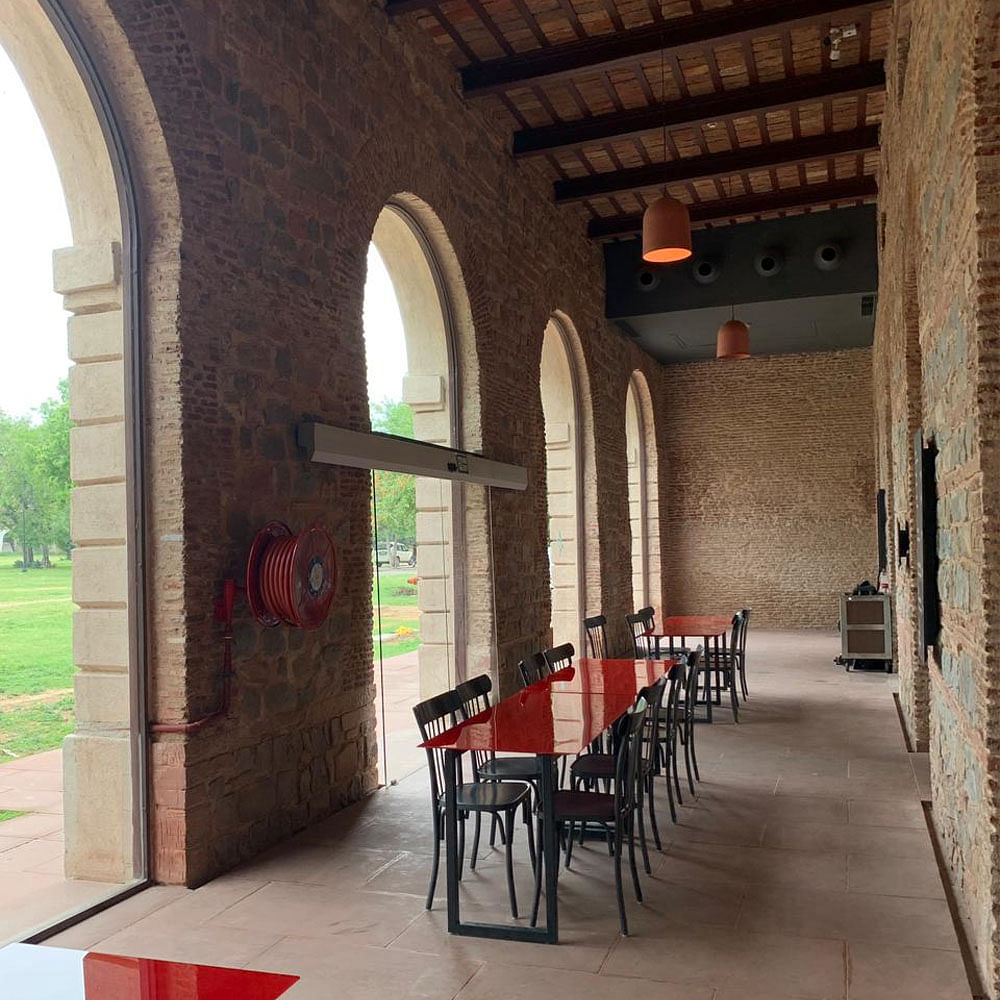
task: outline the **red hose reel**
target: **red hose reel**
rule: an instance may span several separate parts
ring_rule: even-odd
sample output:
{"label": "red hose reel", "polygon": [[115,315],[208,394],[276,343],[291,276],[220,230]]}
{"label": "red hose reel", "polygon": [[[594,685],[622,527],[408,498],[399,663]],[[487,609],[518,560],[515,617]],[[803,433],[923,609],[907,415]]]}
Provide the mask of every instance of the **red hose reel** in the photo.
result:
{"label": "red hose reel", "polygon": [[337,582],[337,565],[333,543],[326,531],[313,526],[296,537],[283,522],[271,521],[258,532],[251,547],[246,574],[246,595],[251,610],[258,622],[266,628],[284,624],[305,629],[317,629],[326,618],[335,595]]}

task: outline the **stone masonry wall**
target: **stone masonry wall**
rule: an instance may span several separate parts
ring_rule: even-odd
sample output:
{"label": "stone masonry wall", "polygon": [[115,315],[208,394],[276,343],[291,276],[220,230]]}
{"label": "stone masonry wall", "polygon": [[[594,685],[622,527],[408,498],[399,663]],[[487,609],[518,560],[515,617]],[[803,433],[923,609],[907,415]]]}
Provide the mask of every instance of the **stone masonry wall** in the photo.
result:
{"label": "stone masonry wall", "polygon": [[254,529],[275,517],[300,530],[316,520],[329,527],[338,548],[342,584],[329,621],[315,633],[258,629],[241,607],[236,632],[234,698],[228,720],[188,737],[163,735],[152,746],[153,877],[195,885],[366,793],[375,783],[368,475],[355,470],[308,466],[294,443],[295,424],[306,416],[354,429],[368,428],[362,306],[367,246],[380,208],[401,192],[427,205],[449,238],[467,291],[478,348],[479,392],[466,411],[480,414],[482,449],[493,458],[527,465],[530,485],[525,494],[493,493],[493,563],[466,567],[474,600],[487,602],[489,571],[499,580],[494,605],[470,611],[495,616],[499,681],[507,682],[517,652],[547,640],[549,620],[545,527],[544,430],[538,380],[542,334],[556,309],[573,322],[589,388],[582,431],[588,613],[602,609],[617,627],[631,604],[624,403],[630,373],[643,370],[659,405],[657,367],[603,320],[603,263],[599,248],[586,241],[583,211],[553,206],[549,181],[531,164],[515,164],[508,154],[509,130],[460,98],[456,76],[415,23],[389,20],[372,0],[163,0],[75,0],[65,3],[84,35],[122,121],[139,194],[146,251],[140,289],[145,310],[147,440],[150,450],[150,715],[161,722],[195,718],[216,708],[221,645],[211,606],[225,576],[239,576]]}
{"label": "stone masonry wall", "polygon": [[657,416],[665,448],[664,473],[669,493],[661,528],[666,613],[731,613],[741,607],[752,607],[754,625],[766,628],[833,628],[837,624],[839,595],[877,572],[873,433],[871,425],[871,354],[867,349],[722,362],[708,361],[667,367],[665,378],[667,390]]}
{"label": "stone masonry wall", "polygon": [[913,434],[918,429],[937,445],[937,545],[942,626],[938,648],[918,648],[914,560],[895,561],[895,600],[901,704],[912,740],[930,749],[934,825],[988,996],[1000,996],[1000,937],[997,926],[998,712],[996,649],[1000,619],[996,602],[998,543],[995,522],[998,506],[996,346],[1000,123],[998,32],[1000,5],[993,0],[969,0],[945,6],[928,0],[910,0],[896,5],[894,44],[890,48],[880,184],[881,283],[873,359],[880,448],[880,483],[892,497],[891,527],[914,523]]}

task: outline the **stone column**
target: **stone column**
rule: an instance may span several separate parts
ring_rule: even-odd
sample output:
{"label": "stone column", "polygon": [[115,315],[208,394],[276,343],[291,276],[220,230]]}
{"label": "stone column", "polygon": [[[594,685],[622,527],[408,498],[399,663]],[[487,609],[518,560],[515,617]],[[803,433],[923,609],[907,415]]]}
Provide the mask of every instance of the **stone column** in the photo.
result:
{"label": "stone column", "polygon": [[577,471],[573,429],[567,421],[546,422],[547,492],[553,644],[572,642],[579,646],[581,627],[579,580],[579,560]]}
{"label": "stone column", "polygon": [[129,628],[126,463],[126,405],[120,247],[117,243],[76,246],[54,251],[54,289],[63,295],[65,308],[72,314],[68,324],[70,359],[75,363],[70,372],[71,474],[75,486],[71,499],[71,535],[76,547],[73,553],[73,599],[78,608],[73,620],[73,655],[75,668],[76,728],[63,744],[65,837],[65,873],[69,877],[121,883],[134,875]]}

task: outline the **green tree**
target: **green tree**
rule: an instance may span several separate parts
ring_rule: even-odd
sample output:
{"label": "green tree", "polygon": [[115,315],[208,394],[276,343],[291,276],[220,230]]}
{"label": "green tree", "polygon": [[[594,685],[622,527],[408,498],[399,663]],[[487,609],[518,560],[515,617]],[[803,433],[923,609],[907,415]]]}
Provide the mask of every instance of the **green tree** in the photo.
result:
{"label": "green tree", "polygon": [[[374,487],[377,516],[376,530],[380,542],[415,541],[416,525],[415,476],[407,474],[376,470],[374,476]],[[414,436],[412,411],[406,403],[384,400],[371,405],[372,430],[412,439]]]}

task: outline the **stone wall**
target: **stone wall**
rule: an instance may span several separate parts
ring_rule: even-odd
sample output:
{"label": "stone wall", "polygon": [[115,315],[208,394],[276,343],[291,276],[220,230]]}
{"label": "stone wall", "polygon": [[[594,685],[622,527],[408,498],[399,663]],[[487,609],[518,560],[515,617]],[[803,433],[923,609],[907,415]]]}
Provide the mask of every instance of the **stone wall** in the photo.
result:
{"label": "stone wall", "polygon": [[708,361],[667,367],[665,375],[666,390],[657,417],[665,451],[664,471],[669,493],[662,525],[665,609],[669,613],[731,613],[741,607],[752,607],[754,625],[769,628],[835,628],[839,613],[838,596],[864,578],[874,579],[877,569],[873,435],[871,427],[871,358],[868,350],[753,358],[730,362]]}
{"label": "stone wall", "polygon": [[945,6],[926,0],[897,4],[890,56],[880,184],[881,280],[874,359],[881,484],[891,497],[890,526],[914,525],[913,434],[918,430],[936,445],[939,585],[942,625],[938,647],[919,648],[914,561],[893,559],[901,705],[912,740],[930,749],[934,824],[989,996],[996,997],[1000,986],[1000,943],[996,919],[997,879],[997,642],[1000,623],[996,601],[997,419],[996,351],[1000,102],[997,76],[1000,5],[993,0],[970,0]]}
{"label": "stone wall", "polygon": [[[482,450],[493,458],[528,465],[530,486],[524,494],[493,493],[493,562],[465,566],[473,619],[494,621],[500,684],[508,684],[516,654],[548,639],[550,617],[545,536],[545,438],[538,376],[543,332],[554,311],[565,315],[578,333],[580,384],[588,387],[582,430],[587,608],[619,624],[632,603],[623,399],[632,370],[642,370],[658,400],[657,367],[603,320],[603,262],[599,248],[586,241],[583,210],[555,208],[548,179],[536,167],[511,161],[507,128],[461,100],[453,71],[415,24],[387,20],[379,3],[335,0],[314,4],[253,0],[145,4],[132,0],[75,0],[67,5],[81,28],[122,121],[139,195],[145,254],[140,288],[146,317],[149,484],[150,715],[159,722],[198,718],[216,707],[221,646],[211,607],[224,577],[239,575],[254,529],[275,517],[298,529],[322,521],[336,538],[342,581],[332,615],[319,631],[260,630],[241,609],[236,631],[234,699],[228,720],[191,736],[163,735],[152,746],[153,876],[161,881],[199,883],[371,790],[375,777],[368,475],[360,471],[308,466],[294,443],[295,424],[306,416],[358,430],[368,428],[362,310],[366,249],[381,207],[400,193],[429,207],[454,247],[457,276],[467,289],[478,357],[478,390],[465,403],[480,418]],[[473,536],[484,532],[486,498],[479,496]],[[176,193],[177,207],[166,210],[165,187]],[[490,573],[502,583],[490,597]]]}

